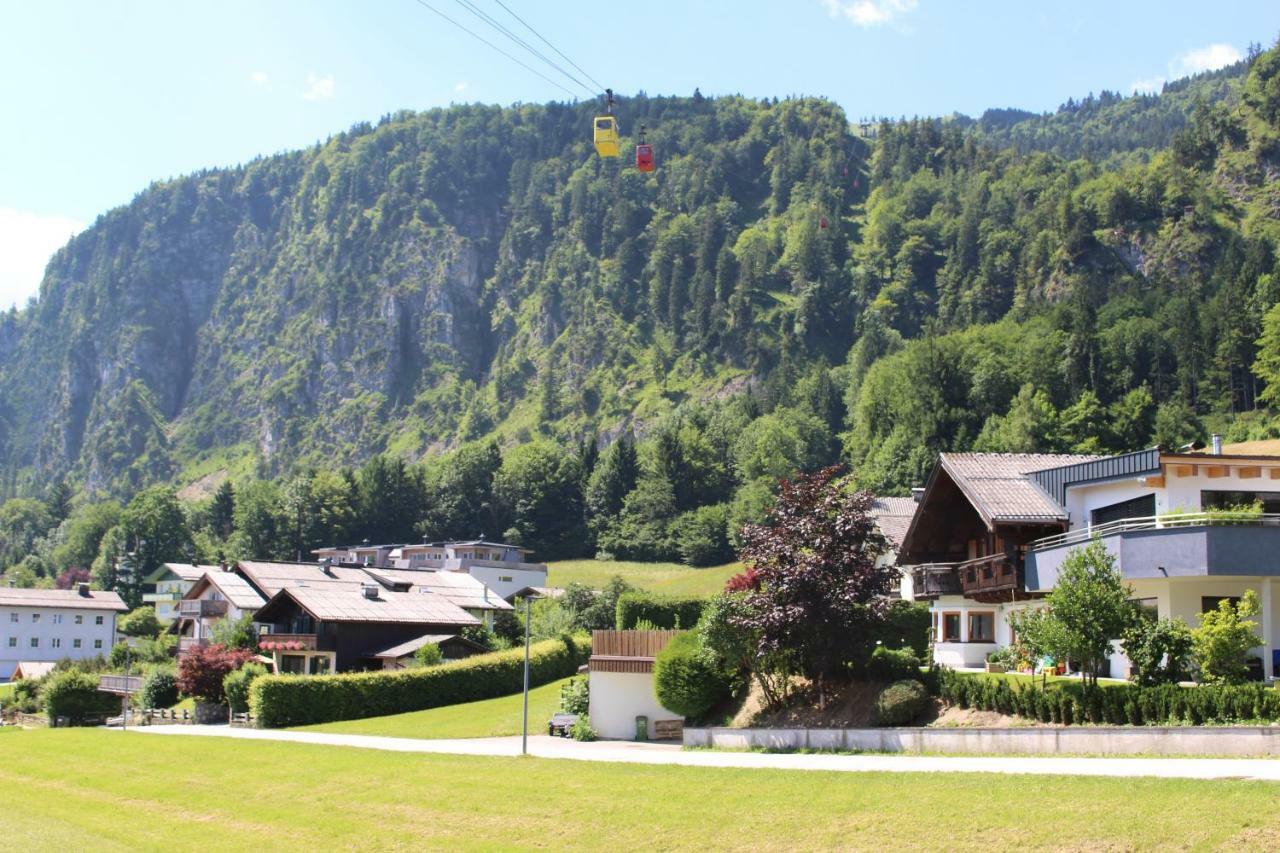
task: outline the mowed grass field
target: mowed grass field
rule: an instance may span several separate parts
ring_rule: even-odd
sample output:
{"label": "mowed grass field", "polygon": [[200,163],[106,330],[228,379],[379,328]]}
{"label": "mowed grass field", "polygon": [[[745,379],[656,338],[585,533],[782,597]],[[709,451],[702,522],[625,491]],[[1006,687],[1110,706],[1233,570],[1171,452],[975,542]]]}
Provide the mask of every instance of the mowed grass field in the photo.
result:
{"label": "mowed grass field", "polygon": [[622,577],[635,587],[657,593],[676,595],[701,595],[710,596],[722,591],[726,580],[741,571],[741,564],[735,563],[715,567],[697,568],[678,563],[653,563],[595,560],[570,560],[549,563],[548,585],[561,588],[572,582],[582,583],[594,589],[603,588],[615,574]]}
{"label": "mowed grass field", "polygon": [[797,850],[824,849],[1142,849],[1199,848],[1276,849],[1280,846],[1280,785],[1252,782],[1004,776],[996,775],[840,773],[629,765],[540,759],[401,754],[349,748],[91,730],[22,731],[5,737],[0,772],[0,838],[5,849],[72,850],[526,849]]}
{"label": "mowed grass field", "polygon": [[[431,739],[472,738],[516,735],[521,734],[523,699],[520,693],[502,697],[402,714],[300,727],[299,730]],[[530,733],[543,735],[548,719],[559,710],[561,688],[569,678],[530,689],[529,718]]]}

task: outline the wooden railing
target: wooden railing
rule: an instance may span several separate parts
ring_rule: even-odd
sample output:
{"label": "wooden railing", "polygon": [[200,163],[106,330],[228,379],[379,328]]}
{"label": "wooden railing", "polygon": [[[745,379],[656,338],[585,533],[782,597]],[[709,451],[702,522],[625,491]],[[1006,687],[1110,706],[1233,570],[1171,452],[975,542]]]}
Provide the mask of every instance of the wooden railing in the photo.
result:
{"label": "wooden railing", "polygon": [[198,599],[196,600],[183,600],[178,602],[178,611],[181,616],[190,618],[211,617],[221,617],[227,615],[228,603],[222,600]]}
{"label": "wooden railing", "polygon": [[1016,564],[1005,554],[996,554],[960,563],[957,567],[962,590],[967,596],[979,592],[1015,589],[1019,585],[1020,573]]}
{"label": "wooden railing", "polygon": [[99,680],[99,691],[122,695],[135,693],[141,690],[142,678],[138,676],[124,676],[102,675]]}
{"label": "wooden railing", "polygon": [[205,646],[209,644],[208,638],[183,637],[179,637],[178,646],[178,650],[179,654],[185,653],[194,647]]}
{"label": "wooden railing", "polygon": [[935,598],[941,595],[958,595],[962,593],[959,576],[955,564],[925,564],[914,567],[912,576],[914,597],[918,599]]}

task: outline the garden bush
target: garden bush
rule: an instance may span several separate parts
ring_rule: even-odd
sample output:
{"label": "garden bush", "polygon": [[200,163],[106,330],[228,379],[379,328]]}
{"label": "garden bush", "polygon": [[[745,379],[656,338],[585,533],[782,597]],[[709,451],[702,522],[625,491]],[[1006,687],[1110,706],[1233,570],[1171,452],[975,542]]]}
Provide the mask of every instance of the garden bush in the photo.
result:
{"label": "garden bush", "polygon": [[929,604],[897,600],[892,602],[886,614],[885,621],[873,631],[875,639],[880,640],[884,646],[913,650],[917,656],[922,658],[927,654],[932,617]]}
{"label": "garden bush", "polygon": [[618,598],[616,609],[616,624],[618,630],[632,630],[643,620],[660,629],[691,629],[699,622],[708,599],[704,597],[691,596],[677,597],[656,595],[644,592],[626,592]]}
{"label": "garden bush", "polygon": [[[320,723],[414,711],[518,693],[522,689],[524,652],[523,648],[475,656],[439,666],[396,671],[379,671],[299,678],[272,674],[254,680],[249,690],[251,710],[261,726],[271,728]],[[573,675],[590,654],[590,642],[584,637],[567,636],[534,644],[530,653],[530,686],[536,686]]]}
{"label": "garden bush", "polygon": [[153,709],[170,707],[178,702],[178,691],[175,672],[170,668],[158,666],[152,669],[144,676],[139,696],[140,707]]}
{"label": "garden bush", "polygon": [[65,717],[74,725],[84,724],[91,717],[119,714],[121,710],[120,697],[98,691],[99,677],[76,671],[67,671],[53,674],[42,686],[40,694],[51,723],[58,717]]}
{"label": "garden bush", "polygon": [[585,677],[573,677],[561,689],[561,712],[582,715],[588,713],[589,707],[589,679]]}
{"label": "garden bush", "polygon": [[223,685],[226,702],[231,712],[236,713],[242,713],[249,710],[249,688],[254,680],[269,673],[267,667],[259,663],[250,662],[227,674],[223,681]]}
{"label": "garden bush", "polygon": [[1127,725],[1185,725],[1226,724],[1250,721],[1267,722],[1280,719],[1280,690],[1269,689],[1259,684],[1182,686],[1169,684],[1155,686],[1119,685],[1086,689],[1079,683],[1052,682],[1047,689],[1033,680],[1015,685],[1006,679],[961,674],[941,668],[936,674],[938,693],[945,702],[955,706],[1020,716],[1049,723]]}
{"label": "garden bush", "polygon": [[879,646],[872,652],[866,667],[868,679],[886,683],[904,680],[921,680],[921,660],[909,649],[897,650]]}
{"label": "garden bush", "polygon": [[251,652],[241,649],[230,649],[219,645],[195,646],[179,658],[177,685],[182,694],[210,704],[224,704],[225,698],[223,683],[227,675],[242,666],[253,657]]}
{"label": "garden bush", "polygon": [[902,680],[892,684],[881,691],[876,701],[876,717],[880,726],[899,726],[908,725],[918,719],[929,706],[930,698],[923,684],[917,680]]}
{"label": "garden bush", "polygon": [[654,692],[660,704],[665,708],[684,717],[697,719],[729,696],[731,689],[731,680],[712,652],[702,647],[697,633],[689,632],[677,635],[657,654],[654,666]]}

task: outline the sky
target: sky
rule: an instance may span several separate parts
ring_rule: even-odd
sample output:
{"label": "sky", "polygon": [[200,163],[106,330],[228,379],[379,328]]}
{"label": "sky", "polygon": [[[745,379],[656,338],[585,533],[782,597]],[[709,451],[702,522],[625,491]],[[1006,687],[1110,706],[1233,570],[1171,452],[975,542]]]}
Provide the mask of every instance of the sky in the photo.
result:
{"label": "sky", "polygon": [[[215,4],[162,0],[0,2],[0,310],[35,296],[49,256],[102,212],[127,202],[153,181],[308,145],[355,124],[403,109],[423,109],[459,102],[509,103],[588,98],[598,83],[624,93],[673,94],[824,95],[844,107],[849,117],[978,114],[992,106],[1045,111],[1098,90],[1157,90],[1164,80],[1225,65],[1243,56],[1252,41],[1269,47],[1280,32],[1280,2],[1077,1],[1051,4],[1003,0],[659,0],[605,4],[568,0],[226,0]],[[586,84],[579,88],[473,15],[470,4],[539,48]],[[586,72],[576,72],[519,23],[502,3]],[[524,68],[459,29],[440,12],[527,63]]]}

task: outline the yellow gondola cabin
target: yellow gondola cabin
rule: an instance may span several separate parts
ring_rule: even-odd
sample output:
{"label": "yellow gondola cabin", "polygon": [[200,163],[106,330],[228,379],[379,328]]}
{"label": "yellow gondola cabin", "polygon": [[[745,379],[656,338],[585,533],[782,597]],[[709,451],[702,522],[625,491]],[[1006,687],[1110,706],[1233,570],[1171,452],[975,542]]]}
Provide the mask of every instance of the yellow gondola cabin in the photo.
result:
{"label": "yellow gondola cabin", "polygon": [[620,142],[617,121],[612,115],[604,115],[594,118],[594,143],[597,154],[601,157],[618,157],[620,153]]}

